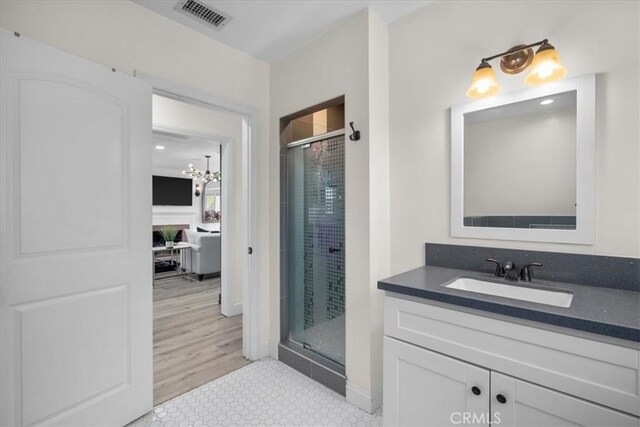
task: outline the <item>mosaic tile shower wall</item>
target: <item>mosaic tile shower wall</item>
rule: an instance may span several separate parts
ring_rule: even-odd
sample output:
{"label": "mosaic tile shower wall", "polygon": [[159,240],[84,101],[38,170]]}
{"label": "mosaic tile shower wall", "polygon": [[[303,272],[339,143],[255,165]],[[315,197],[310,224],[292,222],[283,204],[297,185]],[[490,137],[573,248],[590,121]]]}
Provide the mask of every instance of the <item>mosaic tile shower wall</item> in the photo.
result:
{"label": "mosaic tile shower wall", "polygon": [[[314,305],[322,303],[321,314],[324,320],[331,320],[344,314],[344,234],[344,136],[314,143],[305,152],[304,202],[306,215],[304,235],[305,241],[305,328],[313,327],[314,323]],[[326,284],[326,294],[323,302],[314,300],[314,287]],[[318,257],[326,259],[318,261]]]}

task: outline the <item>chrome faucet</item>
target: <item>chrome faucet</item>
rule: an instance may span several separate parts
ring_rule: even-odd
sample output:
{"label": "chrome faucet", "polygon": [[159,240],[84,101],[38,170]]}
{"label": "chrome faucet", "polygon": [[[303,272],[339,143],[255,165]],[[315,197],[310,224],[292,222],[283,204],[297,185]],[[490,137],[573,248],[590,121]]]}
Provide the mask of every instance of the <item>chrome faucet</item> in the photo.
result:
{"label": "chrome faucet", "polygon": [[534,262],[526,265],[518,271],[515,265],[512,261],[507,261],[504,265],[498,261],[491,258],[487,258],[486,261],[491,262],[496,264],[496,268],[494,274],[497,277],[504,278],[507,280],[518,281],[531,282],[531,276],[530,267],[540,267],[544,264],[538,262]]}

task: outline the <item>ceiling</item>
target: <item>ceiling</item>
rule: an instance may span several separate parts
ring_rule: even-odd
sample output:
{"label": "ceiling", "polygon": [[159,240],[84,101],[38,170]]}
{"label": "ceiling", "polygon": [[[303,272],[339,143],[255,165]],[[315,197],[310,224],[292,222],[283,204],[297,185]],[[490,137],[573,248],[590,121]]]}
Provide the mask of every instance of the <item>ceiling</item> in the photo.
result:
{"label": "ceiling", "polygon": [[[152,164],[154,170],[162,169],[179,170],[186,170],[189,163],[193,163],[195,168],[204,171],[206,167],[205,155],[211,155],[210,163],[212,172],[220,170],[220,145],[215,143],[197,140],[191,140],[154,134],[153,139],[153,160]],[[164,150],[159,150],[154,147],[158,145],[163,146]]]}
{"label": "ceiling", "polygon": [[273,62],[283,58],[323,34],[329,31],[359,11],[371,7],[388,23],[408,14],[426,5],[430,1],[404,0],[387,1],[379,0],[364,1],[356,0],[309,0],[305,1],[281,0],[249,0],[239,1],[221,0],[198,0],[204,4],[229,15],[233,18],[219,31],[173,9],[180,0],[131,0],[141,5],[230,46],[267,62]]}

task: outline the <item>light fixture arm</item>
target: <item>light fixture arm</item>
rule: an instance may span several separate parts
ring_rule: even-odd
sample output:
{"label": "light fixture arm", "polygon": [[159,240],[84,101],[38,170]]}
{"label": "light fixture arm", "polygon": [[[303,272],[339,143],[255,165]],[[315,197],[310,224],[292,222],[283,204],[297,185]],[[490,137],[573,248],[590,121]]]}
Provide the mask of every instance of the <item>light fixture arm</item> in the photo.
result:
{"label": "light fixture arm", "polygon": [[520,47],[517,49],[512,50],[508,50],[498,54],[493,55],[489,57],[482,58],[481,62],[484,63],[503,56],[509,55],[529,49],[533,47],[540,46],[549,43],[548,39],[543,39],[541,41]]}

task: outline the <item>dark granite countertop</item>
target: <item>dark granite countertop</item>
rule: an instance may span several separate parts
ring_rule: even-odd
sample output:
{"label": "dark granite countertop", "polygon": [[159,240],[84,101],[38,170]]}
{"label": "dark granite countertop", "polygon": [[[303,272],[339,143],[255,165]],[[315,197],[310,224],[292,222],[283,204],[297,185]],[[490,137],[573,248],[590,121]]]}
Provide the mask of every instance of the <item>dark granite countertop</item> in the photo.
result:
{"label": "dark granite countertop", "polygon": [[484,311],[607,336],[636,342],[640,342],[640,296],[639,292],[534,279],[530,284],[516,283],[515,286],[530,286],[573,293],[573,299],[570,307],[565,308],[460,290],[446,288],[445,285],[459,277],[467,277],[490,281],[501,280],[490,274],[480,272],[431,266],[424,266],[377,282],[379,289],[396,293]]}

